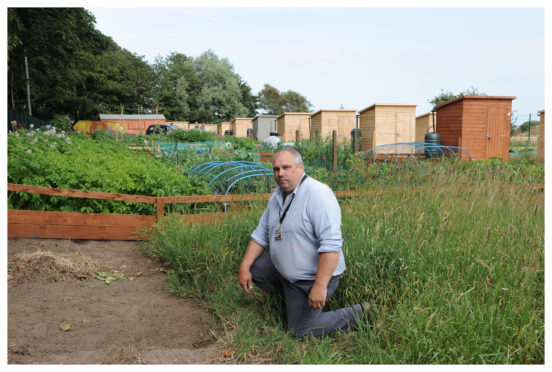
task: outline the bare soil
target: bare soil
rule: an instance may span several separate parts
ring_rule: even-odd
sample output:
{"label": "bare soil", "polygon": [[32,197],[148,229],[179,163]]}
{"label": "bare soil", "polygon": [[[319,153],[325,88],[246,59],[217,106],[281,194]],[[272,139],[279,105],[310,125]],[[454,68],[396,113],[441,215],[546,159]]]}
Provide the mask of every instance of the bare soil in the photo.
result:
{"label": "bare soil", "polygon": [[[208,316],[196,302],[170,295],[164,273],[158,262],[140,255],[135,242],[117,241],[78,241],[54,239],[8,239],[8,364],[212,364],[225,363],[225,351],[219,343],[215,343]],[[106,277],[112,282],[106,284]]]}

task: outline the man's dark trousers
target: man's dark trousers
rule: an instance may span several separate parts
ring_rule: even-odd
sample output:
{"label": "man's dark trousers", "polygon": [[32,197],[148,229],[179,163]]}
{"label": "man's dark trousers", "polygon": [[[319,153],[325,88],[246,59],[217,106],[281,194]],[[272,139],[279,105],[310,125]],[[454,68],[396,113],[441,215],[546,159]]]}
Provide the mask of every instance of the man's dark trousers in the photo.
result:
{"label": "man's dark trousers", "polygon": [[[316,310],[309,306],[308,301],[309,293],[315,280],[300,280],[292,283],[282,277],[273,264],[269,253],[265,253],[258,257],[250,269],[252,276],[252,281],[263,290],[284,300],[286,309],[288,328],[294,337],[309,335],[316,337],[322,337],[338,330],[348,331],[356,326],[357,320],[362,318],[362,309],[359,304],[332,311],[322,312],[322,309]],[[328,284],[326,302],[336,289],[339,281],[339,277],[333,277]]]}

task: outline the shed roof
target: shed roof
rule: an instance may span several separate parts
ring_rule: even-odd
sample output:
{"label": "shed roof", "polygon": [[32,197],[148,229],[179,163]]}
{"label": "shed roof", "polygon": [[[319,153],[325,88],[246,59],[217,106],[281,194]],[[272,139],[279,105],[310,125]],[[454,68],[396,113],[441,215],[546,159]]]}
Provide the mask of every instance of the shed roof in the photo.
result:
{"label": "shed roof", "polygon": [[303,112],[285,112],[278,116],[278,118],[282,117],[286,115],[306,115],[311,116],[312,114],[313,113]]}
{"label": "shed roof", "polygon": [[427,112],[427,113],[417,116],[416,119],[424,117],[432,114],[432,112]]}
{"label": "shed roof", "polygon": [[462,96],[460,97],[441,104],[434,107],[434,109],[442,108],[443,107],[457,102],[466,99],[487,100],[513,100],[517,98],[514,96]]}
{"label": "shed roof", "polygon": [[254,120],[258,118],[275,118],[279,117],[279,115],[265,114],[259,114],[261,115],[257,115],[252,119]]}
{"label": "shed roof", "polygon": [[402,106],[415,107],[418,105],[414,104],[407,104],[389,103],[376,103],[359,111],[359,114],[363,112],[371,109],[375,107],[376,106]]}
{"label": "shed roof", "polygon": [[317,113],[328,112],[351,112],[356,113],[356,110],[352,110],[338,109],[322,109],[313,113],[312,116],[319,114]]}
{"label": "shed roof", "polygon": [[165,120],[165,118],[163,114],[157,114],[159,115],[154,114],[142,115],[135,115],[105,114],[99,114],[100,120],[154,120],[158,119],[161,120]]}

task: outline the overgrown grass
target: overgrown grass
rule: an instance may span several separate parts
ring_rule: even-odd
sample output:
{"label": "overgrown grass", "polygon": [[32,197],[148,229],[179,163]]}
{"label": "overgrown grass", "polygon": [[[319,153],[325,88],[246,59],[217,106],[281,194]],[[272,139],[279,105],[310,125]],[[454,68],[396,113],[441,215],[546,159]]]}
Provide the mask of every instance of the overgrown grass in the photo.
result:
{"label": "overgrown grass", "polygon": [[[237,283],[237,270],[250,236],[264,208],[264,203],[258,203],[219,224],[195,226],[182,225],[176,217],[163,222],[152,234],[147,251],[151,256],[161,258],[169,269],[170,286],[176,294],[195,298],[208,309],[218,327],[218,334],[233,348],[235,357],[246,362],[259,358],[268,359],[273,363],[338,364],[544,364],[544,209],[542,195],[532,189],[532,173],[492,164],[482,168],[450,164],[434,167],[405,169],[393,179],[393,184],[378,185],[389,192],[369,197],[341,200],[344,246],[347,268],[338,289],[326,307],[333,309],[357,303],[368,298],[376,298],[379,323],[373,328],[363,323],[358,331],[334,335],[321,340],[299,340],[291,338],[285,331],[281,312],[271,298],[255,287],[252,296],[245,295]],[[506,183],[517,187],[502,188]]]}

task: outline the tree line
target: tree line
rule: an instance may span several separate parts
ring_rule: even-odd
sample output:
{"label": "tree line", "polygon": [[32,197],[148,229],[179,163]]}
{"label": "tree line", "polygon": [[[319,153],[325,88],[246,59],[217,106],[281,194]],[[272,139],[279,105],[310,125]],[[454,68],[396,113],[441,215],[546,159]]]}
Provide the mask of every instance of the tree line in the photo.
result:
{"label": "tree line", "polygon": [[96,120],[100,113],[163,113],[168,120],[211,123],[229,121],[236,117],[253,117],[258,114],[280,114],[284,112],[307,112],[313,107],[305,96],[293,91],[282,92],[267,83],[256,95],[245,80],[237,74],[229,60],[218,56],[210,49],[196,58],[174,51],[168,56],[156,58],[151,65],[144,58],[119,46],[110,38],[95,28],[95,17],[84,8],[8,8],[8,106],[17,111],[29,112],[36,117],[48,120],[56,114],[68,115],[72,120]]}

